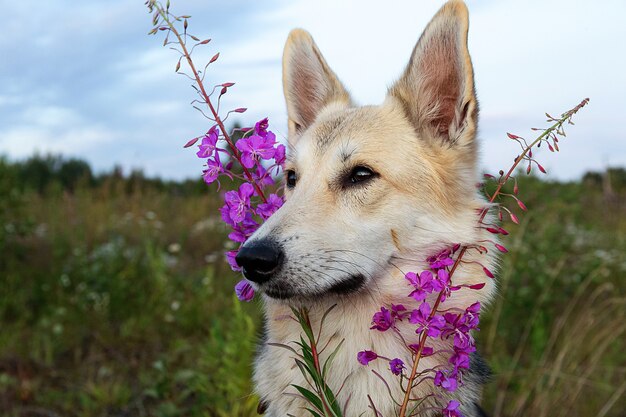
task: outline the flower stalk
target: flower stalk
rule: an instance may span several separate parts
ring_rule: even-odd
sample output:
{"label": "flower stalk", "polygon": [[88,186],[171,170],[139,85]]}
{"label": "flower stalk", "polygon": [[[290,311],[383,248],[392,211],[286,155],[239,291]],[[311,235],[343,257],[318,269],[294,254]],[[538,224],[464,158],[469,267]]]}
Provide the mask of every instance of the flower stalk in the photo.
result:
{"label": "flower stalk", "polygon": [[[502,195],[502,189],[509,180],[516,169],[524,160],[528,160],[528,174],[533,162],[537,164],[541,172],[545,174],[543,167],[533,159],[532,148],[541,146],[542,141],[548,143],[550,150],[558,149],[558,136],[566,136],[563,127],[564,123],[574,124],[571,120],[574,115],[590,101],[585,97],[578,105],[562,114],[558,119],[547,114],[548,120],[555,122],[546,129],[535,129],[544,131],[528,145],[522,137],[507,133],[509,138],[518,142],[522,147],[522,152],[516,158],[506,173],[500,171],[497,188],[488,199],[490,204],[482,209],[479,215],[478,224],[481,225],[496,199]],[[411,389],[415,380],[425,344],[428,336],[427,332],[423,331],[416,352],[413,356],[413,362],[407,382],[407,387],[399,413],[399,417],[406,417],[410,400]],[[460,250],[449,272],[450,281],[470,246],[463,245]],[[444,296],[445,288],[439,292],[429,316],[429,320],[434,317]],[[526,210],[525,205],[516,197],[511,195],[522,209]],[[508,251],[502,245],[494,244],[502,253]],[[514,188],[517,194],[517,181]],[[485,272],[487,276],[493,276],[489,273]],[[511,217],[517,221],[517,216]],[[553,145],[548,141],[553,140]]]}

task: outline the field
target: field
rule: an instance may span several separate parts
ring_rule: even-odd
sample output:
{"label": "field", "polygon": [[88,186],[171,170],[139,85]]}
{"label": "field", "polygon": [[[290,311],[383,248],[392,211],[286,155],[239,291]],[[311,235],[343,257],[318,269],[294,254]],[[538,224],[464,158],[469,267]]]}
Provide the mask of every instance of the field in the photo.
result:
{"label": "field", "polygon": [[[223,261],[226,231],[219,219],[217,194],[198,181],[177,183],[145,178],[138,172],[124,176],[118,170],[95,177],[84,162],[56,157],[36,157],[18,164],[0,160],[0,416],[256,416],[256,399],[251,393],[250,370],[260,324],[260,305],[238,303],[231,290],[237,278]],[[478,345],[495,373],[485,392],[484,407],[491,416],[624,416],[626,410],[626,170],[614,169],[604,173],[590,173],[578,182],[560,183],[527,178],[520,181],[520,193],[530,210],[518,226],[507,223],[509,255],[505,256],[499,276],[500,294],[482,321]]]}

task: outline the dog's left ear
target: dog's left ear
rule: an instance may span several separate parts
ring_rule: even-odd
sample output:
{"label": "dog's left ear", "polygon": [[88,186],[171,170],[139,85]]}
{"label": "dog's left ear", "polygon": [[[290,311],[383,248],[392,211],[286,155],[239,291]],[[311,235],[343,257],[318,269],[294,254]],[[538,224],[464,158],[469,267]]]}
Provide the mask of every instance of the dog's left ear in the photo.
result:
{"label": "dog's left ear", "polygon": [[420,137],[434,144],[439,144],[449,147],[457,147],[475,157],[475,135],[478,110],[474,87],[473,70],[467,46],[468,24],[468,9],[462,1],[452,0],[445,4],[433,18],[425,30],[414,49],[408,65],[400,79],[390,88],[388,94],[398,100],[402,105],[406,114]]}

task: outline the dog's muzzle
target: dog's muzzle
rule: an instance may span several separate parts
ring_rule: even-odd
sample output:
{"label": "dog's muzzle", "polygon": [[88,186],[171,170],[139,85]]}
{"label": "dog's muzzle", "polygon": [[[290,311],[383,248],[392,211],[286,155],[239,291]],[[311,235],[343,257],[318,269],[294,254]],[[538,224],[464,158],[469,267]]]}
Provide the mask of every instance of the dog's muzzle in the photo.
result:
{"label": "dog's muzzle", "polygon": [[244,276],[249,280],[258,284],[262,284],[270,280],[273,275],[280,270],[284,261],[284,252],[278,243],[272,240],[266,239],[246,243],[239,251],[235,259],[237,263],[242,269]]}

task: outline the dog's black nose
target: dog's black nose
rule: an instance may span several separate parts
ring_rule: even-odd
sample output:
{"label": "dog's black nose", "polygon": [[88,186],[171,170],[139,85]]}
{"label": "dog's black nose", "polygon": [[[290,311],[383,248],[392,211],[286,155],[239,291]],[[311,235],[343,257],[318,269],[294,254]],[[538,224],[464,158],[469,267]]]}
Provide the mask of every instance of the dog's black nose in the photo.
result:
{"label": "dog's black nose", "polygon": [[237,263],[243,270],[245,277],[249,280],[260,284],[269,280],[275,272],[279,270],[282,265],[284,257],[282,249],[276,242],[269,240],[262,240],[246,244],[240,249],[235,259]]}

